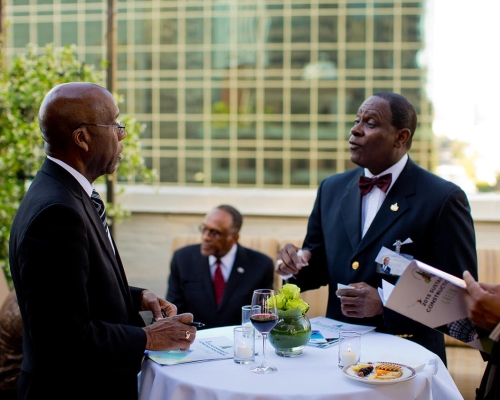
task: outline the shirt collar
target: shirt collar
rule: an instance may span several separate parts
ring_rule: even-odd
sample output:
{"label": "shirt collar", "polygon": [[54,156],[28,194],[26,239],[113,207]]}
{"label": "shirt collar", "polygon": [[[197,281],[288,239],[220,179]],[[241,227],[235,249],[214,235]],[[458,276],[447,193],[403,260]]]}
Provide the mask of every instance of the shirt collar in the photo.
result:
{"label": "shirt collar", "polygon": [[367,177],[372,178],[376,176],[377,177],[390,173],[392,174],[392,179],[391,184],[388,189],[386,193],[388,193],[398,178],[405,166],[409,157],[407,153],[404,154],[404,155],[398,162],[381,173],[377,175],[373,175],[367,168],[364,168],[364,175]]}
{"label": "shirt collar", "polygon": [[[222,257],[221,258],[221,262],[225,268],[231,268],[234,263],[234,262],[236,255],[237,247],[237,243],[235,243],[232,247],[227,254]],[[216,263],[217,258],[213,255],[209,255],[209,265],[212,266]]]}
{"label": "shirt collar", "polygon": [[88,195],[90,197],[92,193],[93,189],[93,185],[80,173],[72,167],[67,164],[64,162],[51,156],[47,156],[47,158],[59,165],[67,171],[77,180]]}

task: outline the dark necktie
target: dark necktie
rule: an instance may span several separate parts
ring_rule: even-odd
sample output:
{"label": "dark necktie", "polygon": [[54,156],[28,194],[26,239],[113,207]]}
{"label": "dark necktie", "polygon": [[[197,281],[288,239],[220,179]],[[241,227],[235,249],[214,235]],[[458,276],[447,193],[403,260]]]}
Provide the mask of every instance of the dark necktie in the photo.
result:
{"label": "dark necktie", "polygon": [[358,184],[362,195],[368,194],[372,189],[374,185],[376,186],[384,192],[386,192],[390,185],[392,180],[392,174],[391,173],[384,175],[377,178],[369,178],[364,176],[360,176]]}
{"label": "dark necktie", "polygon": [[103,200],[102,199],[96,190],[94,189],[91,195],[91,200],[92,200],[97,211],[101,219],[106,232],[108,232],[108,225],[106,219],[106,212]]}
{"label": "dark necktie", "polygon": [[225,282],[222,274],[221,263],[220,259],[218,258],[216,262],[216,268],[213,280],[213,284],[215,296],[216,304],[219,305],[223,296],[223,295],[225,288],[226,283]]}

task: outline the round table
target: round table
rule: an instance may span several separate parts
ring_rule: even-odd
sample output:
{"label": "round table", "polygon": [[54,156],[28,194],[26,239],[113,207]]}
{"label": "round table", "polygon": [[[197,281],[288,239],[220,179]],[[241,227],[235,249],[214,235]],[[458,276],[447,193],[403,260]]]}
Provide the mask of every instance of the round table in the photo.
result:
{"label": "round table", "polygon": [[[322,349],[306,346],[301,356],[293,358],[284,358],[277,355],[268,341],[266,348],[266,360],[268,364],[278,368],[278,373],[263,375],[253,373],[249,370],[254,364],[244,365],[236,364],[232,359],[166,366],[162,366],[149,359],[145,359],[139,376],[140,400],[264,400],[288,400],[292,399],[325,400],[339,399],[343,400],[356,399],[384,400],[393,399],[445,399],[450,400],[463,398],[441,360],[433,353],[413,342],[395,336],[374,332],[361,335],[361,361],[382,361],[395,362],[413,367],[419,371],[415,378],[398,383],[374,385],[356,381],[345,376],[337,365],[338,346]],[[224,327],[197,331],[197,338],[226,336],[232,340],[232,327]],[[262,354],[262,342],[255,343]],[[260,363],[263,357],[259,354],[256,358],[256,363]],[[431,359],[435,364],[428,364]]]}

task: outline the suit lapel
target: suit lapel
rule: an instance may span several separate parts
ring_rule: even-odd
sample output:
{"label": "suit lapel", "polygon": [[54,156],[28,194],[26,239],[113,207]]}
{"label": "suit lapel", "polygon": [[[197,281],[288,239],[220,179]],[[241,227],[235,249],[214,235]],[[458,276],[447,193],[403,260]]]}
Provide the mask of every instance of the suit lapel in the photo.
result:
{"label": "suit lapel", "polygon": [[357,248],[361,239],[361,207],[362,197],[358,185],[359,176],[363,174],[363,170],[361,167],[359,171],[348,184],[346,188],[346,194],[341,200],[341,211],[346,231],[353,250]]}
{"label": "suit lapel", "polygon": [[[415,194],[416,180],[417,169],[413,161],[409,159],[405,167],[382,204],[366,234],[361,241],[356,251],[360,252],[372,243],[391,226],[397,222],[410,208],[410,206],[407,199]],[[399,238],[395,237],[394,242],[398,239],[404,240],[407,238]]]}
{"label": "suit lapel", "polygon": [[66,186],[69,191],[78,199],[82,202],[84,210],[92,224],[101,244],[101,249],[105,249],[107,255],[111,262],[123,296],[126,300],[129,306],[132,307],[132,301],[127,280],[118,253],[115,242],[114,244],[116,251],[116,257],[104,228],[102,222],[98,214],[92,201],[78,182],[71,174],[58,164],[46,158],[42,167],[43,171],[56,179]]}

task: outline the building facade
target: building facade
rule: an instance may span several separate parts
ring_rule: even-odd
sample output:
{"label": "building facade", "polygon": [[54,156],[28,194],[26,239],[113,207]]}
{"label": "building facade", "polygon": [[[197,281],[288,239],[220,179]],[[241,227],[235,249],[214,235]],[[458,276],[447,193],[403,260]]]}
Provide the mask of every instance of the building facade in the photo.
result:
{"label": "building facade", "polygon": [[[424,1],[282,0],[117,0],[118,52],[117,88],[125,100],[120,106],[121,114],[131,114],[146,125],[141,142],[146,164],[157,171],[158,183],[166,185],[276,188],[315,188],[325,177],[354,167],[349,158],[348,136],[358,107],[365,98],[378,91],[394,91],[409,97],[419,113],[419,124],[410,155],[417,163],[428,169],[434,169],[434,153],[431,128],[432,110],[425,93],[426,71],[418,62],[423,46]],[[7,59],[24,50],[27,44],[76,45],[80,60],[100,66],[106,57],[107,0],[6,0],[6,17],[10,25],[7,35]]]}

